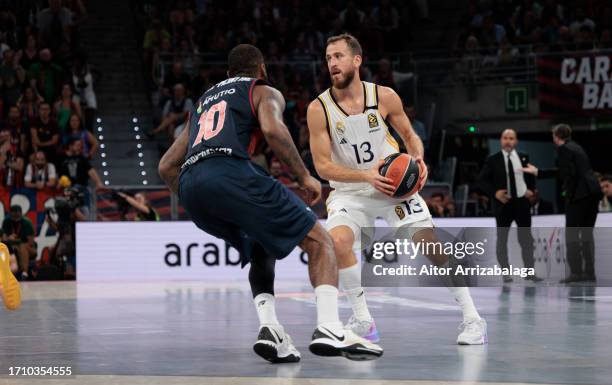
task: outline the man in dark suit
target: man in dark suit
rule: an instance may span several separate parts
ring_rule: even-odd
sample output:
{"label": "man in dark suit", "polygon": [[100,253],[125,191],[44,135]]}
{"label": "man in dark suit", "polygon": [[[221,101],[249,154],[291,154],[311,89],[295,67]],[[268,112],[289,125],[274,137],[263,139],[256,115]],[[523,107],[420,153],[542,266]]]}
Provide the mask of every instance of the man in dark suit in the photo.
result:
{"label": "man in dark suit", "polygon": [[579,144],[571,140],[571,127],[566,124],[559,124],[552,129],[553,141],[558,151],[558,168],[566,204],[565,212],[566,218],[566,252],[571,274],[560,283],[568,283],[582,281],[595,281],[594,260],[594,246],[593,229],[597,217],[599,201],[602,195],[598,181],[594,174],[587,154]]}
{"label": "man in dark suit", "polygon": [[[509,267],[507,246],[509,229],[513,221],[518,225],[518,236],[524,267],[529,268],[534,268],[534,242],[531,232],[531,216],[529,198],[533,196],[535,187],[535,177],[530,174],[523,174],[523,168],[529,164],[528,154],[517,152],[515,148],[518,141],[516,132],[512,129],[505,129],[501,136],[501,151],[488,157],[480,174],[480,179],[484,189],[492,198],[492,208],[496,219],[497,229],[497,256],[500,267]],[[542,280],[535,276],[530,276],[525,279],[536,281]],[[512,277],[504,276],[504,282],[512,282]]]}

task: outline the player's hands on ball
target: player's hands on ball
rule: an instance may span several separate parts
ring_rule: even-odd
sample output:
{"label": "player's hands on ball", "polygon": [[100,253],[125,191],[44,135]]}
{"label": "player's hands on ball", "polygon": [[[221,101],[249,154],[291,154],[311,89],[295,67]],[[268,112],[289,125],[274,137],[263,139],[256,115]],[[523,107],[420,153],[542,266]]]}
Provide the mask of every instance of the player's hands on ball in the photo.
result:
{"label": "player's hands on ball", "polygon": [[322,194],[321,189],[321,183],[316,179],[310,175],[305,177],[305,178],[298,182],[300,188],[306,191],[308,196],[307,200],[309,205],[313,205],[319,202]]}
{"label": "player's hands on ball", "polygon": [[372,185],[375,189],[389,196],[393,196],[395,190],[392,179],[385,177],[381,175],[379,169],[385,164],[384,159],[380,159],[374,167],[366,171],[365,177],[366,181]]}
{"label": "player's hands on ball", "polygon": [[499,189],[501,190],[497,190],[495,194],[495,198],[504,204],[508,202],[509,200],[509,198],[507,194],[507,190],[505,189]]}
{"label": "player's hands on ball", "polygon": [[428,169],[422,157],[416,157],[415,160],[418,163],[420,171],[419,173],[420,177],[419,178],[418,187],[416,191],[421,191],[422,189],[425,185],[427,181],[428,173]]}

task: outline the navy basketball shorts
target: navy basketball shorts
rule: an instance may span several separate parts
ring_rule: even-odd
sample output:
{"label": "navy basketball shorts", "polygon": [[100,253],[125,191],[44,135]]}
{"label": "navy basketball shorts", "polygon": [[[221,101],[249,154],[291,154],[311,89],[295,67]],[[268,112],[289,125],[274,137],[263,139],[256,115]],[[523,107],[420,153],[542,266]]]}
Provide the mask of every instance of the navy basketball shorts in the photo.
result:
{"label": "navy basketball shorts", "polygon": [[260,167],[247,160],[222,156],[203,160],[187,168],[180,174],[179,194],[180,202],[200,229],[213,236],[223,239],[240,252],[243,266],[250,261],[252,248],[258,242],[269,255],[277,259],[283,259],[302,241],[314,226],[317,220],[316,215],[293,193],[286,187],[270,176]]}

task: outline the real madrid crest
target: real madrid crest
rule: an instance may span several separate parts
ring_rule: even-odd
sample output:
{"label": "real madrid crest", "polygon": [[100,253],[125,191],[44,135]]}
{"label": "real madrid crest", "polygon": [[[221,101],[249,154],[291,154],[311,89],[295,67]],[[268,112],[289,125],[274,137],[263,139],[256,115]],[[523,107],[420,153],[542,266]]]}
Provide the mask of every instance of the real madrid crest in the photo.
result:
{"label": "real madrid crest", "polygon": [[405,215],[405,213],[402,207],[398,205],[398,206],[395,207],[395,212],[399,218],[400,220],[404,219]]}
{"label": "real madrid crest", "polygon": [[345,130],[345,127],[342,121],[338,121],[336,124],[336,131],[339,133],[337,134],[343,135]]}
{"label": "real madrid crest", "polygon": [[371,128],[373,128],[379,126],[377,117],[375,113],[371,113],[367,116],[370,129]]}

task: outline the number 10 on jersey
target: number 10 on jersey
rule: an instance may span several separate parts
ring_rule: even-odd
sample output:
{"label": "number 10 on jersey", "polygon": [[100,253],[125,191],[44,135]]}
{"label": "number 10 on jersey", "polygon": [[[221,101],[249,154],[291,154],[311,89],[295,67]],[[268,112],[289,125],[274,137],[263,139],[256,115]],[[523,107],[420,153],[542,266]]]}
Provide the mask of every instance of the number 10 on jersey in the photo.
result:
{"label": "number 10 on jersey", "polygon": [[[192,147],[194,147],[199,144],[203,140],[208,140],[219,134],[223,128],[225,119],[225,115],[227,104],[225,100],[211,106],[208,110],[201,114],[198,124],[199,130]],[[219,116],[215,125],[215,116],[218,112]]]}

